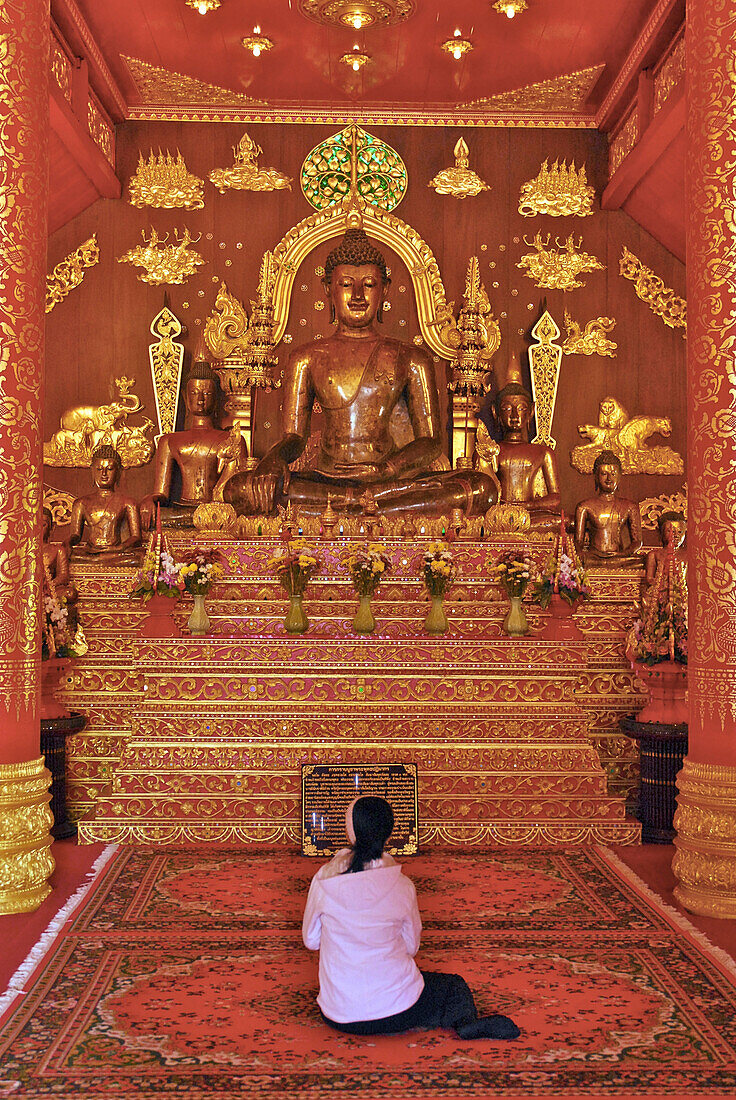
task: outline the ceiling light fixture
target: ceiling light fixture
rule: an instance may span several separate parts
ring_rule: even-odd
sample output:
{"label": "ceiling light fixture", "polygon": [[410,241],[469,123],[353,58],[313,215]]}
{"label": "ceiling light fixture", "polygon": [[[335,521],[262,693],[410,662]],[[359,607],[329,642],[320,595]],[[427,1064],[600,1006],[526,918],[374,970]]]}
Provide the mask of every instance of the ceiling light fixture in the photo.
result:
{"label": "ceiling light fixture", "polygon": [[527,0],[497,0],[493,5],[494,9],[500,14],[505,14],[508,19],[513,19],[515,15],[520,14],[527,10],[528,6]]}
{"label": "ceiling light fixture", "polygon": [[221,0],[185,0],[186,4],[190,7],[198,11],[200,15],[205,15],[210,11],[217,10],[221,5]]}
{"label": "ceiling light fixture", "polygon": [[352,52],[344,54],[340,58],[340,62],[352,68],[354,72],[359,72],[363,65],[371,61],[370,56],[361,52],[359,47],[356,43]]}
{"label": "ceiling light fixture", "polygon": [[387,26],[402,22],[413,15],[417,0],[298,0],[298,8],[306,17],[321,23],[345,27],[355,31],[364,31],[369,28],[380,25]]}
{"label": "ceiling light fixture", "polygon": [[274,44],[269,38],[261,34],[261,27],[256,25],[253,29],[253,35],[244,37],[241,44],[253,54],[254,58],[258,58],[262,53],[271,49]]}
{"label": "ceiling light fixture", "polygon": [[441,48],[446,52],[452,55],[455,60],[460,60],[465,53],[473,49],[473,45],[469,40],[462,38],[462,33],[460,29],[456,29],[453,37],[445,41],[441,44]]}

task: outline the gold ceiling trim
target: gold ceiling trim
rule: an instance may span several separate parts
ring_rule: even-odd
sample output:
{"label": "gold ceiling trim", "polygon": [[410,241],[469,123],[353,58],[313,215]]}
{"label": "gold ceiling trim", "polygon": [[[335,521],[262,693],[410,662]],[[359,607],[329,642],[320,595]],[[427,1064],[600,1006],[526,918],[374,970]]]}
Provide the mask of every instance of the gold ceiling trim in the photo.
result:
{"label": "gold ceiling trim", "polygon": [[210,105],[148,102],[130,107],[127,116],[128,121],[260,124],[335,126],[344,127],[350,124],[363,126],[413,126],[453,128],[597,129],[595,115],[555,111],[545,113],[471,110],[459,115],[458,109],[436,104],[413,108],[380,105],[358,108],[347,105],[338,109],[333,106],[319,105],[310,110],[290,104],[262,106],[255,103],[248,107],[235,103],[223,102]]}
{"label": "gold ceiling trim", "polygon": [[265,102],[230,89],[207,83],[186,75],[147,63],[140,59],[122,55],[141,99],[148,104],[188,106],[239,105],[265,106]]}
{"label": "gold ceiling trim", "polygon": [[[446,339],[457,326],[450,306],[447,302],[438,264],[430,248],[414,229],[395,215],[366,204],[361,210],[363,228],[367,235],[392,248],[405,263],[413,283],[421,335],[433,352],[442,358],[454,360],[458,349]],[[314,249],[329,240],[344,235],[351,213],[341,204],[336,204],[310,216],[292,228],[276,246],[273,252],[276,274],[273,286],[273,338],[275,345],[281,341],[287,325],[292,286],[300,265]]]}
{"label": "gold ceiling trim", "polygon": [[511,112],[523,111],[546,112],[581,111],[605,66],[601,64],[581,70],[459,105],[458,110],[480,108]]}

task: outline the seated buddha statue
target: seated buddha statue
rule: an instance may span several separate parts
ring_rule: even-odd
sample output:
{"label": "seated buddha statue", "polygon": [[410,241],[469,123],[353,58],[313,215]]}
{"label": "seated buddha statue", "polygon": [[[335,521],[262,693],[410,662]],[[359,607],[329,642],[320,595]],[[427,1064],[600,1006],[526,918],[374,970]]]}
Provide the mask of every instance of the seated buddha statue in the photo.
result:
{"label": "seated buddha statue", "polygon": [[[333,335],[294,349],[285,368],[281,439],[262,458],[251,474],[238,474],[225,485],[223,495],[242,514],[267,514],[288,501],[305,513],[322,514],[329,498],[336,512],[361,511],[361,497],[369,490],[380,512],[426,515],[448,514],[457,507],[467,515],[482,514],[496,498],[495,480],[476,471],[433,471],[433,465],[442,454],[442,420],[432,361],[425,350],[381,335],[378,329],[389,284],[385,259],[360,228],[349,228],[340,244],[326,258],[324,284],[336,329]],[[325,421],[315,459],[297,473],[288,468],[306,451],[314,402],[319,402]],[[404,401],[414,439],[398,447],[390,430],[391,414]]]}
{"label": "seated buddha statue", "polygon": [[642,558],[635,553],[641,546],[641,521],[638,503],[618,496],[618,487],[622,470],[621,461],[614,452],[604,450],[597,456],[593,467],[596,495],[577,504],[575,516],[575,547],[586,565],[607,564],[637,567],[642,564]]}
{"label": "seated buddha statue", "polygon": [[52,543],[50,539],[54,526],[53,516],[51,510],[45,507],[42,510],[42,548],[44,571],[44,584],[46,575],[51,581],[58,599],[68,605],[74,604],[78,595],[75,586],[70,577],[68,547],[63,543]]}
{"label": "seated buddha statue", "polygon": [[479,428],[476,446],[478,469],[496,468],[501,489],[500,496],[501,503],[524,505],[529,511],[532,529],[558,529],[560,521],[560,504],[559,482],[555,454],[550,446],[529,442],[529,427],[534,415],[534,402],[532,396],[521,382],[521,370],[515,353],[510,363],[506,383],[496,395],[491,411],[503,437],[498,444],[493,444],[484,426]]}
{"label": "seated buddha statue", "polygon": [[107,444],[96,449],[92,457],[91,470],[95,487],[93,492],[74,501],[71,513],[69,543],[77,552],[114,562],[123,562],[131,557],[131,551],[141,543],[141,525],[138,507],[135,501],[117,490],[122,464],[120,456],[114,448]]}
{"label": "seated buddha statue", "polygon": [[153,524],[156,503],[162,504],[162,520],[165,526],[191,526],[193,514],[199,505],[214,500],[219,487],[245,462],[246,450],[242,436],[235,437],[227,430],[215,428],[214,419],[217,402],[217,377],[206,362],[196,362],[189,371],[183,393],[189,424],[184,430],[163,434],[157,443],[155,458],[154,491],[141,502],[141,515],[146,529]]}

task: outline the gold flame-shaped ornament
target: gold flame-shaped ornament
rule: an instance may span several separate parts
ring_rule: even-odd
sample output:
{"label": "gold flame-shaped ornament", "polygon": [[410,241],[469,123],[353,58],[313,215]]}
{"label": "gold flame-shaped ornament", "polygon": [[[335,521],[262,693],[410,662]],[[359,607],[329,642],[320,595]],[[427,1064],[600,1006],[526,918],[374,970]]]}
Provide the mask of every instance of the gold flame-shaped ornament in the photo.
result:
{"label": "gold flame-shaped ornament", "polygon": [[247,133],[244,133],[237,146],[233,147],[234,163],[230,168],[216,169],[209,173],[209,179],[222,195],[228,189],[234,189],[264,192],[279,189],[291,189],[292,180],[274,168],[258,168],[257,157],[263,154],[261,147],[254,142]]}
{"label": "gold flame-shaped ornament", "polygon": [[232,357],[242,357],[247,346],[249,321],[246,311],[240,301],[231,294],[223,280],[217,293],[213,313],[206,319],[204,327],[204,339],[215,361],[223,361]]}
{"label": "gold flame-shaped ornament", "polygon": [[557,248],[549,248],[551,235],[543,242],[541,233],[537,233],[532,242],[524,238],[524,242],[536,250],[523,256],[516,266],[523,271],[527,277],[536,281],[536,287],[567,291],[584,286],[584,282],[578,280],[578,275],[585,272],[604,269],[604,265],[593,255],[580,251],[582,237],[575,243],[571,234],[563,245],[557,237],[556,242]]}
{"label": "gold flame-shaped ornament", "polygon": [[522,185],[520,194],[519,213],[526,217],[542,214],[553,216],[568,216],[585,217],[593,214],[594,187],[587,183],[586,169],[584,165],[577,169],[573,160],[568,168],[564,159],[561,164],[556,159],[551,168],[545,159],[536,178]]}
{"label": "gold flame-shaped ornament", "polygon": [[545,311],[531,331],[536,342],[529,346],[529,357],[533,396],[535,405],[537,432],[532,441],[534,443],[541,443],[554,449],[557,444],[551,433],[562,359],[562,347],[556,342],[560,335],[560,330],[549,311]]}
{"label": "gold flame-shaped ornament", "polygon": [[200,209],[204,207],[203,188],[205,182],[189,172],[179,149],[175,159],[170,152],[155,154],[152,149],[147,162],[140,151],[137,171],[129,182],[130,204],[139,207]]}
{"label": "gold flame-shaped ornament", "polygon": [[453,393],[482,394],[488,389],[485,380],[489,370],[490,360],[500,345],[501,339],[499,326],[493,315],[487,294],[481,281],[478,257],[474,256],[469,259],[463,305],[458,316],[456,335],[458,350],[453,366],[454,377],[448,388]]}
{"label": "gold flame-shaped ornament", "polygon": [[159,241],[156,231],[152,228],[150,239],[146,241],[145,232],[142,233],[144,244],[130,250],[118,258],[118,262],[125,262],[143,268],[144,272],[137,275],[140,281],[155,285],[167,284],[172,285],[183,284],[205,261],[199,253],[189,247],[193,240],[185,227],[182,237],[175,230],[174,237],[175,243],[167,245],[168,235]]}
{"label": "gold flame-shaped ornament", "polygon": [[429,182],[428,186],[433,188],[438,194],[447,195],[460,199],[476,196],[481,192],[491,188],[476,173],[469,168],[469,149],[462,136],[454,146],[455,166],[441,171]]}

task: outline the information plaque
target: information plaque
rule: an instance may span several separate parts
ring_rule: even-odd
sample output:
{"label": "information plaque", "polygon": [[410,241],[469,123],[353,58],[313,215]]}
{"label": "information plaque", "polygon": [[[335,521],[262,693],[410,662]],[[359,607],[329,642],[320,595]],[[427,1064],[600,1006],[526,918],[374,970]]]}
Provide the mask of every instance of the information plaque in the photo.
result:
{"label": "information plaque", "polygon": [[395,825],[387,850],[393,855],[405,856],[417,853],[417,764],[404,764],[332,764],[302,765],[302,850],[304,855],[328,857],[348,845],[345,828],[345,814],[350,801],[362,795],[372,795],[386,798],[394,811]]}

